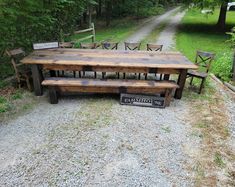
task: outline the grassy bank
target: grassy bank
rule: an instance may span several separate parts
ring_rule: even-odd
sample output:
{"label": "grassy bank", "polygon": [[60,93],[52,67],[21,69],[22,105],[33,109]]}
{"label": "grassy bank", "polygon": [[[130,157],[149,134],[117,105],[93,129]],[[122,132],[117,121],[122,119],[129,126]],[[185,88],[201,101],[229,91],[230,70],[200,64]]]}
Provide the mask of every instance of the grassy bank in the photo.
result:
{"label": "grassy bank", "polygon": [[[192,9],[188,11],[183,19],[176,38],[177,44],[177,49],[187,56],[190,60],[194,61],[195,55],[196,50],[200,50],[209,51],[216,53],[216,57],[215,61],[212,65],[212,72],[214,73],[223,80],[227,81],[231,78],[232,56],[232,50],[230,44],[226,41],[230,38],[226,33],[222,33],[218,31],[219,30],[215,27],[219,14],[219,10],[215,10],[213,15],[206,16],[200,13],[200,9]],[[235,24],[235,12],[228,12],[227,21],[227,30],[231,29]]]}

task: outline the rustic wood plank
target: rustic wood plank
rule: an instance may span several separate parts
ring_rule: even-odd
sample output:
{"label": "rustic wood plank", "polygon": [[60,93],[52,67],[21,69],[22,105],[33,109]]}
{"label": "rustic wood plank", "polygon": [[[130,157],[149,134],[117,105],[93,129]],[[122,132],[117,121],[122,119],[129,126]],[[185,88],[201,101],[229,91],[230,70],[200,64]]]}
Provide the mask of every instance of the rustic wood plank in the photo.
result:
{"label": "rustic wood plank", "polygon": [[32,64],[34,65],[31,65],[32,74],[34,87],[34,91],[36,96],[40,96],[43,95],[43,91],[42,88],[41,83],[43,79],[42,72],[41,73],[40,69],[39,65]]}
{"label": "rustic wood plank", "polygon": [[89,28],[87,29],[76,31],[75,30],[74,34],[79,34],[91,31],[93,31],[93,28]]}
{"label": "rustic wood plank", "polygon": [[183,91],[187,76],[187,70],[181,70],[181,72],[179,76],[178,83],[179,87],[176,91],[175,94],[175,98],[177,99],[181,99],[182,97],[182,95]]}
{"label": "rustic wood plank", "polygon": [[86,71],[105,72],[117,72],[136,73],[155,73],[162,74],[160,73],[173,74],[179,74],[180,72],[180,70],[179,69],[161,68],[157,68],[139,67],[129,67],[107,66],[83,66],[75,65],[71,66],[63,65],[43,65],[43,69],[48,70],[53,70],[58,71],[56,70],[73,71]]}
{"label": "rustic wood plank", "polygon": [[75,65],[103,66],[108,66],[131,67],[141,67],[160,68],[193,69],[197,69],[197,66],[187,60],[184,56],[179,53],[163,53],[159,55],[148,53],[150,52],[144,52],[139,53],[134,52],[130,53],[115,51],[102,52],[99,50],[92,52],[92,50],[88,50],[87,49],[88,53],[83,50],[78,50],[73,51],[72,49],[66,50],[68,51],[72,50],[73,53],[69,54],[65,53],[64,48],[62,51],[57,49],[58,50],[46,50],[44,54],[44,52],[38,52],[38,51],[23,59],[22,62],[26,64],[40,64]]}
{"label": "rustic wood plank", "polygon": [[55,87],[49,87],[49,91],[50,103],[53,104],[57,104],[58,102],[58,95],[56,90]]}
{"label": "rustic wood plank", "polygon": [[43,86],[55,86],[74,87],[82,86],[89,87],[97,87],[97,88],[101,87],[120,88],[128,87],[129,88],[148,88],[152,89],[159,88],[179,88],[179,86],[175,83],[171,81],[155,81],[135,80],[114,80],[110,79],[110,80],[90,79],[83,79],[63,78],[46,78],[42,83]]}

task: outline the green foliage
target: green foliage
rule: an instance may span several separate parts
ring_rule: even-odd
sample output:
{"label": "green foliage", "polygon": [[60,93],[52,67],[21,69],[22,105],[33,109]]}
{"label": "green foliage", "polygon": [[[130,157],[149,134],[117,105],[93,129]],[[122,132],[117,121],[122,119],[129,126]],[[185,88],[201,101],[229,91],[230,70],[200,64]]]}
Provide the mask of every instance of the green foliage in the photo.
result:
{"label": "green foliage", "polygon": [[[196,50],[200,50],[212,52],[216,53],[216,58],[212,65],[211,71],[223,80],[227,81],[231,79],[232,57],[232,51],[231,46],[227,41],[230,37],[224,33],[218,32],[215,26],[219,14],[219,10],[215,8],[214,14],[209,16],[207,20],[201,13],[199,9],[192,9],[187,12],[185,17],[183,19],[182,24],[179,29],[176,39],[177,43],[177,49],[187,56],[191,61],[194,61],[196,52]],[[228,12],[227,25],[228,29],[231,29],[231,26],[235,24],[235,20],[232,18],[235,16],[235,12]]]}
{"label": "green foliage", "polygon": [[222,54],[219,55],[221,56],[217,56],[217,59],[214,63],[212,67],[212,72],[218,77],[224,81],[230,81],[232,76],[231,70],[232,68],[232,56],[231,52],[226,52]]}
{"label": "green foliage", "polygon": [[227,32],[228,36],[229,34],[231,38],[228,40],[227,41],[231,43],[232,47],[235,47],[235,27],[233,28],[232,28],[231,32]]}
{"label": "green foliage", "polygon": [[9,110],[10,106],[6,98],[5,98],[1,96],[0,97],[0,113],[1,113],[5,112]]}
{"label": "green foliage", "polygon": [[57,0],[53,1],[29,0],[2,0],[0,8],[0,35],[3,36],[0,41],[0,53],[2,54],[6,48],[12,48],[19,47],[30,48],[33,42],[37,42],[59,40],[61,30],[64,32],[68,32],[76,26],[77,22],[80,18],[82,11],[86,5],[85,0]]}

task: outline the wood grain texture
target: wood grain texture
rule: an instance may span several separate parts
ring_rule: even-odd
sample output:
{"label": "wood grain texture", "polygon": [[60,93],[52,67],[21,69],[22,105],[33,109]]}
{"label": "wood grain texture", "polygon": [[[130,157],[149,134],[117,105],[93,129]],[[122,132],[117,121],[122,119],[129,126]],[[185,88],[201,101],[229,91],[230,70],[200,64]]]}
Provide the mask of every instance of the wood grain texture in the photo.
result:
{"label": "wood grain texture", "polygon": [[197,66],[195,65],[180,53],[176,52],[162,52],[158,53],[146,51],[119,51],[97,50],[92,50],[70,49],[51,49],[49,50],[43,50],[34,52],[30,55],[21,61],[25,64],[31,64],[54,65],[81,66],[98,66],[102,67],[106,66],[113,67],[120,67],[124,68],[129,67],[137,67],[160,68],[185,69],[197,69]]}
{"label": "wood grain texture", "polygon": [[103,87],[101,86],[108,87],[123,87],[150,88],[178,88],[179,86],[175,83],[172,81],[155,81],[135,80],[123,80],[103,79],[84,79],[66,78],[46,78],[42,83],[43,86],[88,86],[86,87],[92,86]]}

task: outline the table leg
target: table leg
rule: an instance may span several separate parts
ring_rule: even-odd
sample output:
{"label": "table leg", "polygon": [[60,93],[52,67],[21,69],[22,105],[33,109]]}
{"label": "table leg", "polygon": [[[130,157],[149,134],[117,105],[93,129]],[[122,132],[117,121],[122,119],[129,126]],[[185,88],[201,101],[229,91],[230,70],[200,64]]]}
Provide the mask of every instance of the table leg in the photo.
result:
{"label": "table leg", "polygon": [[177,89],[175,93],[175,98],[177,99],[181,99],[182,97],[182,95],[185,84],[187,76],[187,70],[181,70],[178,81],[178,84],[180,88]]}
{"label": "table leg", "polygon": [[42,88],[41,83],[43,79],[42,72],[40,69],[39,65],[32,65],[31,67],[33,80],[34,90],[36,96],[41,96],[43,95],[43,91]]}
{"label": "table leg", "polygon": [[168,74],[164,74],[164,78],[162,79],[167,80],[169,80],[170,79],[170,75]]}

